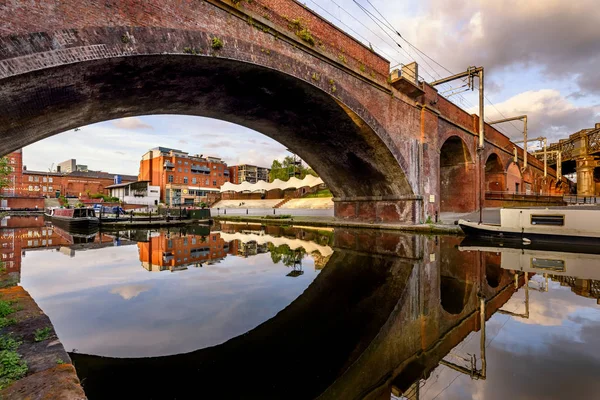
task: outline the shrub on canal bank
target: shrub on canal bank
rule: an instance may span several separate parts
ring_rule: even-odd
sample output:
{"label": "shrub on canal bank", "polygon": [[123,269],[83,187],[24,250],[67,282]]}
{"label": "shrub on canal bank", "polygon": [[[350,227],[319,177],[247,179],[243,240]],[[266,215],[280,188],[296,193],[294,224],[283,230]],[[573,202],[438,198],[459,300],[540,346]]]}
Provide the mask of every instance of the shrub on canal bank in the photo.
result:
{"label": "shrub on canal bank", "polygon": [[9,315],[15,312],[16,310],[11,306],[11,302],[0,300],[0,328],[1,328],[14,324],[16,321],[12,318],[5,318]]}
{"label": "shrub on canal bank", "polygon": [[24,377],[28,369],[27,364],[16,351],[21,344],[21,342],[16,340],[11,336],[2,335],[0,338],[0,390],[5,388],[15,381]]}
{"label": "shrub on canal bank", "polygon": [[282,215],[267,215],[266,214],[265,219],[287,219],[292,218],[292,215],[284,214],[280,214]]}
{"label": "shrub on canal bank", "polygon": [[46,340],[50,337],[51,331],[51,327],[43,327],[45,328],[36,329],[35,333],[34,334],[34,338],[35,342],[40,342]]}

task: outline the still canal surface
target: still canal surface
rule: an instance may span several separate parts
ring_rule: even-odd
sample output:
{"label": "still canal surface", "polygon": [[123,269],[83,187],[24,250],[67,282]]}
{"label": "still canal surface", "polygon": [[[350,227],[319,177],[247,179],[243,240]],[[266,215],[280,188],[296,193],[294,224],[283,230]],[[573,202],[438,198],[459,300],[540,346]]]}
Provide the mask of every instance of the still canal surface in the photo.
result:
{"label": "still canal surface", "polygon": [[232,223],[158,231],[128,231],[76,237],[37,218],[12,218],[1,220],[0,249],[7,273],[27,290],[51,320],[62,343],[70,353],[89,399],[129,398],[152,399],[242,398],[311,399],[561,399],[598,398],[600,383],[600,255],[528,248],[516,249],[469,242],[454,236],[422,236],[379,231],[282,227]]}

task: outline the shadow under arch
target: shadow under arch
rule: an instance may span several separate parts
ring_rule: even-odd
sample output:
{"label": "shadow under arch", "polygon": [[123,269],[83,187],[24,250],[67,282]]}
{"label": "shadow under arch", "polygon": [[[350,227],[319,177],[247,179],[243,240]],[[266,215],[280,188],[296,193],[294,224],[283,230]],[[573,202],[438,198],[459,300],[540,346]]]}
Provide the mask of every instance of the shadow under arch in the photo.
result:
{"label": "shadow under arch", "polygon": [[0,117],[0,153],[4,154],[58,133],[89,124],[123,117],[157,114],[185,114],[220,119],[247,127],[272,138],[297,153],[322,177],[336,197],[371,196],[411,196],[412,191],[402,166],[404,161],[397,150],[392,151],[383,139],[360,117],[340,100],[304,80],[270,68],[251,63],[216,57],[170,55],[141,55],[93,60],[37,70],[1,80],[1,89],[6,95],[0,99],[0,106],[4,111]]}
{"label": "shadow under arch", "polygon": [[450,136],[443,144],[440,149],[440,212],[465,212],[474,210],[474,183],[475,171],[472,156],[465,142],[458,136]]}
{"label": "shadow under arch", "polygon": [[504,191],[506,187],[506,179],[504,171],[504,167],[500,158],[496,153],[491,153],[488,157],[485,163],[485,190],[494,192],[497,191]]}
{"label": "shadow under arch", "polygon": [[[321,393],[362,354],[397,307],[398,302],[409,288],[408,283],[414,268],[414,262],[396,257],[378,256],[336,250],[325,268],[300,296],[274,317],[246,333],[221,344],[184,354],[145,358],[116,358],[70,353],[89,399],[114,397],[117,387],[119,396],[135,398],[190,398],[190,389],[205,395],[231,390],[240,392],[229,397],[258,398],[315,398]],[[147,378],[161,376],[161,371],[168,372],[169,384],[151,385]],[[298,385],[298,373],[309,373],[311,378]]]}

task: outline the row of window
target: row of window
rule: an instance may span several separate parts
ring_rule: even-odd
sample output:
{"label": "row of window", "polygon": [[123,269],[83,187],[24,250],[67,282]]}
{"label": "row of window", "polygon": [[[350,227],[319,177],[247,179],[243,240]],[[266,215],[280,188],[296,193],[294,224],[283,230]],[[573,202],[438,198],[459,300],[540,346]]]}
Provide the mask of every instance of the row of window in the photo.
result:
{"label": "row of window", "polygon": [[[29,182],[39,182],[39,177],[35,176],[29,176]],[[51,177],[43,177],[42,180],[43,183],[48,182],[52,183],[53,182],[53,178]]]}
{"label": "row of window", "polygon": [[[216,166],[218,165],[213,164],[212,168],[222,170],[223,166],[222,165]],[[183,164],[181,160],[178,160],[177,163],[181,165],[181,164],[185,165],[189,165],[188,161],[184,161]],[[192,163],[191,165],[192,167],[196,166],[196,165]],[[199,164],[198,166],[200,166]]]}
{"label": "row of window", "polygon": [[[168,181],[169,183],[173,183],[174,181],[174,176],[172,175],[168,175]],[[192,184],[200,184],[196,177],[192,178]],[[184,184],[188,184],[189,182],[188,177],[183,177],[183,182]],[[205,185],[210,185],[210,180],[208,179],[205,180]],[[215,180],[213,180],[213,186],[217,186],[217,181]]]}
{"label": "row of window", "polygon": [[[51,192],[53,191],[53,187],[52,186],[48,187],[47,186],[43,186],[42,189],[43,192]],[[39,191],[40,189],[40,187],[38,186],[34,186],[30,185],[28,188],[29,191]]]}

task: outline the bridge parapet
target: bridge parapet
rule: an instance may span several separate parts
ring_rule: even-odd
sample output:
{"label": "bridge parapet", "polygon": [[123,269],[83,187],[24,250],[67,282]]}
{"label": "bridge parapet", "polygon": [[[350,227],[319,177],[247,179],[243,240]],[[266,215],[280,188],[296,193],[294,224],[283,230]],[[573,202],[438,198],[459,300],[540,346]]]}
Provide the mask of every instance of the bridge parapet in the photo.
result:
{"label": "bridge parapet", "polygon": [[304,5],[294,0],[266,0],[242,1],[237,2],[226,0],[222,2],[236,5],[239,9],[266,24],[270,22],[284,31],[290,32],[322,54],[334,59],[350,68],[383,84],[387,81],[389,73],[389,61],[383,58],[354,38],[338,28]]}

